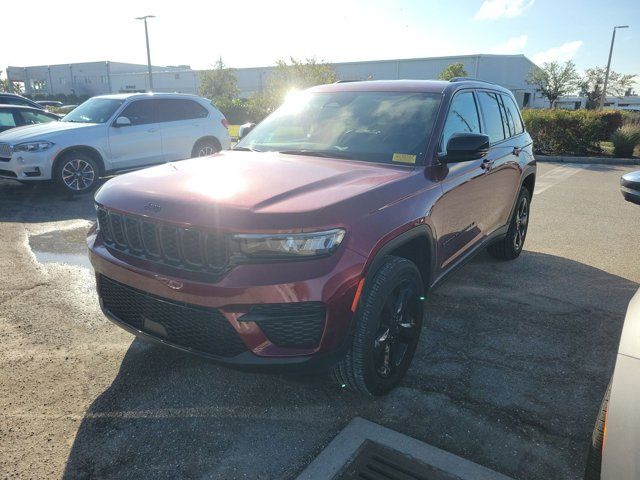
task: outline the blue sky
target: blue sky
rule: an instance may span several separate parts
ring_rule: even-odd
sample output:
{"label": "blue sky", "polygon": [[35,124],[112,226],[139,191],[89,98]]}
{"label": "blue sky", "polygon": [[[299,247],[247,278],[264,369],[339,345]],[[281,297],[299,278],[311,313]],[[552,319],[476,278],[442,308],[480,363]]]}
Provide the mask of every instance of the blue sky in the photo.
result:
{"label": "blue sky", "polygon": [[[146,63],[143,26],[132,17],[147,14],[155,14],[149,25],[154,65],[188,64],[195,68],[207,68],[220,56],[233,67],[268,65],[283,57],[315,57],[331,61],[421,57],[477,53],[523,53],[536,62],[573,59],[579,69],[606,65],[612,26],[628,23],[632,28],[618,31],[612,68],[623,73],[640,73],[640,0],[610,0],[605,3],[594,0],[468,0],[450,1],[428,0],[325,0],[321,2],[245,0],[234,2],[143,0],[110,0],[107,8],[95,13],[88,8],[93,2],[74,0],[31,0],[28,10],[20,1],[3,4],[3,18],[13,20],[3,25],[3,38],[20,39],[6,43],[0,51],[0,66],[46,64],[99,60]],[[38,22],[44,21],[46,34],[37,36],[26,33],[34,11]]]}

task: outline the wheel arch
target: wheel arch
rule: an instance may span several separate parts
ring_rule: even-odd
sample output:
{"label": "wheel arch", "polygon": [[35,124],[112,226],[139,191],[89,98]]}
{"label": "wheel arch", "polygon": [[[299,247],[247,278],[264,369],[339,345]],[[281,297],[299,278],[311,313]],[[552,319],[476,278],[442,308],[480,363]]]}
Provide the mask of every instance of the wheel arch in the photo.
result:
{"label": "wheel arch", "polygon": [[396,256],[408,259],[416,264],[421,275],[425,292],[430,288],[431,280],[436,268],[435,261],[435,243],[431,228],[427,225],[420,225],[409,230],[393,238],[380,247],[369,264],[366,269],[365,278],[371,278],[384,262],[386,256]]}
{"label": "wheel arch", "polygon": [[208,141],[213,141],[216,145],[219,151],[223,150],[222,149],[222,145],[220,141],[216,136],[212,135],[206,135],[197,139],[194,143],[191,154],[193,158],[195,155],[197,147],[201,142]]}
{"label": "wheel arch", "polygon": [[533,197],[535,187],[536,173],[535,171],[529,171],[524,174],[522,182],[521,182],[523,187],[527,188],[527,191],[528,189],[530,195],[530,199],[534,198]]}
{"label": "wheel arch", "polygon": [[52,173],[56,172],[59,162],[67,155],[71,153],[78,152],[89,154],[96,162],[100,170],[99,174],[102,175],[104,174],[106,170],[103,158],[101,154],[93,147],[85,145],[78,145],[65,148],[57,154],[54,160]]}

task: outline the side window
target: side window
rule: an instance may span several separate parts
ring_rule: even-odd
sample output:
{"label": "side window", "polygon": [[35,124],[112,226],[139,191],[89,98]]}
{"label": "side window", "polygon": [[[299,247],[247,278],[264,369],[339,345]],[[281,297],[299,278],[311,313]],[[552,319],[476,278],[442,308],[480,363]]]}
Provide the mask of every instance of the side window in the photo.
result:
{"label": "side window", "polygon": [[505,133],[503,127],[503,122],[497,97],[495,93],[480,91],[478,94],[479,101],[482,111],[486,133],[490,138],[491,143],[497,142],[503,140],[505,137]]}
{"label": "side window", "polygon": [[33,111],[20,111],[19,113],[23,120],[25,125],[29,125],[42,123],[46,123],[54,121],[55,119],[49,115]]}
{"label": "side window", "polygon": [[160,99],[158,102],[158,117],[160,122],[168,122],[204,118],[208,116],[208,110],[196,102],[191,100],[173,99]]}
{"label": "side window", "polygon": [[509,119],[510,124],[513,124],[514,131],[513,135],[517,135],[524,132],[524,129],[519,110],[514,101],[510,96],[506,95],[502,95],[502,98],[507,115]]}
{"label": "side window", "polygon": [[442,137],[441,150],[445,150],[448,141],[454,133],[480,133],[479,118],[474,96],[471,92],[463,92],[455,96],[451,104],[444,128]]}
{"label": "side window", "polygon": [[11,110],[0,110],[0,127],[14,127],[17,125],[13,114]]}
{"label": "side window", "polygon": [[503,101],[503,96],[499,94],[497,96],[500,106],[500,110],[502,118],[503,124],[503,129],[505,133],[505,137],[508,138],[515,135],[515,129],[512,118],[510,122]]}
{"label": "side window", "polygon": [[137,100],[126,107],[120,115],[126,117],[130,120],[132,125],[141,125],[155,123],[154,100]]}

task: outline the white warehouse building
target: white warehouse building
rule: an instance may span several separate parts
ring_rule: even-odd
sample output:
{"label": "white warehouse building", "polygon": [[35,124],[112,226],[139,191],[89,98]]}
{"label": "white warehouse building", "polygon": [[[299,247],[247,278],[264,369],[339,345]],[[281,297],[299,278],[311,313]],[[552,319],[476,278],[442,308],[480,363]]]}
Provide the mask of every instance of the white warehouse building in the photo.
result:
{"label": "white warehouse building", "polygon": [[[340,80],[435,79],[448,65],[462,63],[468,76],[504,86],[513,92],[520,106],[538,106],[541,100],[534,87],[526,82],[528,74],[536,65],[524,55],[477,55],[330,63]],[[147,65],[103,61],[60,65],[24,67],[8,66],[7,71],[8,80],[24,83],[24,92],[29,95],[37,94],[54,95],[60,94],[91,95],[110,93],[144,91],[148,88]],[[153,66],[154,91],[165,92],[197,93],[200,82],[199,77],[200,72],[187,66],[167,67]],[[234,68],[241,97],[246,97],[263,88],[274,67]]]}

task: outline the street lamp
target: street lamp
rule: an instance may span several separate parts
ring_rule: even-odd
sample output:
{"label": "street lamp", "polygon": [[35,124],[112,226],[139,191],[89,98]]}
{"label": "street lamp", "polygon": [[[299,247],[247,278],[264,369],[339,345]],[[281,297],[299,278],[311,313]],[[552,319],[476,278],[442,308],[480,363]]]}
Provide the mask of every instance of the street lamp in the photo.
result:
{"label": "street lamp", "polygon": [[153,91],[152,69],[151,62],[150,53],[149,40],[147,24],[147,19],[156,17],[153,15],[147,15],[142,17],[136,17],[135,20],[144,20],[145,34],[146,39],[147,59],[148,66],[149,86],[149,92]]}
{"label": "street lamp", "polygon": [[606,95],[609,74],[612,55],[616,33],[616,29],[629,28],[628,24],[623,26],[615,26],[613,30],[612,38],[606,71],[603,90],[602,94],[600,98],[599,107],[601,109],[603,108]]}

